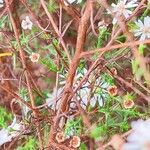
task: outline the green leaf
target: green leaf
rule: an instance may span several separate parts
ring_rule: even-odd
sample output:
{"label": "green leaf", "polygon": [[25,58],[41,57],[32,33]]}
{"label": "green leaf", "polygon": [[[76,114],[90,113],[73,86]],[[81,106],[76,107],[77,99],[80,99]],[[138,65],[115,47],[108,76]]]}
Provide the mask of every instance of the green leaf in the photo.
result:
{"label": "green leaf", "polygon": [[5,108],[1,107],[0,108],[0,128],[5,128],[9,125],[8,124],[12,119],[12,114],[8,112]]}
{"label": "green leaf", "polygon": [[57,66],[56,66],[54,61],[48,56],[46,56],[46,57],[41,59],[41,63],[44,65],[51,71],[57,72]]}
{"label": "green leaf", "polygon": [[18,147],[17,150],[36,150],[37,148],[37,144],[38,146],[37,141],[33,136],[32,138],[31,135],[24,145]]}
{"label": "green leaf", "polygon": [[55,0],[49,0],[48,4],[48,8],[49,12],[55,12],[57,8],[57,4],[56,4]]}
{"label": "green leaf", "polygon": [[109,34],[106,27],[102,27],[104,28],[100,28],[99,31],[98,40],[97,41],[96,48],[98,48],[102,47],[104,42],[107,38],[108,34]]}
{"label": "green leaf", "polygon": [[85,144],[83,143],[81,143],[79,150],[87,150],[87,148]]}
{"label": "green leaf", "polygon": [[99,126],[95,126],[97,127],[93,128],[90,134],[90,135],[92,138],[97,139],[101,137],[106,131],[106,127],[101,125]]}
{"label": "green leaf", "polygon": [[144,50],[146,47],[146,45],[142,44],[140,44],[138,48],[139,51],[142,56],[144,54]]}

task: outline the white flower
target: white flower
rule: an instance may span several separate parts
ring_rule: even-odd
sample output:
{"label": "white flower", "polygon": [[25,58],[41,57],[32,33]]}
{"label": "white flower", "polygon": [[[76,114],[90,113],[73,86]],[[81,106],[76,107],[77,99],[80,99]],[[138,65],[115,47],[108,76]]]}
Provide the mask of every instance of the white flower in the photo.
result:
{"label": "white flower", "polygon": [[5,143],[10,142],[12,138],[9,134],[8,130],[6,129],[1,129],[0,132],[0,146],[4,144]]}
{"label": "white flower", "polygon": [[101,106],[101,108],[104,104],[104,99],[107,99],[108,94],[107,93],[105,90],[106,89],[109,87],[109,83],[102,81],[102,78],[100,77],[96,79],[95,86],[93,90],[94,92],[94,94],[90,101],[90,105],[93,107],[95,107],[95,106],[98,101],[99,106]]}
{"label": "white flower", "polygon": [[[117,15],[115,16],[117,17],[113,19],[113,23],[114,25],[117,21],[117,19],[116,18],[120,16],[122,15],[127,19],[132,13],[131,9],[130,11],[129,9],[133,8],[139,5],[137,3],[136,4],[137,0],[132,0],[129,2],[126,1],[128,0],[121,0],[117,3],[119,4],[115,4],[113,3],[111,4],[112,8],[112,12],[113,12]],[[111,12],[109,11],[108,11],[109,13]]]}
{"label": "white flower", "polygon": [[49,93],[47,94],[48,98],[46,98],[46,102],[48,106],[49,107],[54,110],[56,109],[56,111],[59,107],[61,101],[60,100],[56,101],[58,99],[54,99],[57,97],[58,94],[58,96],[62,93],[63,89],[64,88],[59,88],[57,91],[55,87],[53,90],[53,93]]}
{"label": "white flower", "polygon": [[141,36],[140,39],[140,40],[144,40],[148,38],[150,38],[150,17],[148,16],[144,18],[144,23],[140,20],[139,20],[136,22],[135,22],[138,28],[138,29],[135,30],[134,33],[135,36]]}
{"label": "white flower", "polygon": [[22,21],[21,26],[24,30],[29,29],[31,30],[33,25],[33,24],[30,19],[29,16],[25,16],[27,17],[23,20]]}
{"label": "white flower", "polygon": [[38,62],[40,55],[41,54],[36,53],[32,53],[29,58],[30,58],[32,62]]}
{"label": "white flower", "polygon": [[0,7],[1,9],[4,5],[4,1],[2,0],[0,0]]}
{"label": "white flower", "polygon": [[77,98],[80,99],[81,97],[81,102],[80,103],[81,107],[85,110],[88,103],[88,98],[90,91],[91,90],[87,87],[85,88],[81,88],[78,92],[78,94],[81,96]]}
{"label": "white flower", "polygon": [[145,121],[143,120],[141,120],[135,121],[131,123],[132,129],[133,130],[131,134],[128,136],[127,140],[128,142],[123,145],[123,150],[150,150],[150,119],[149,119]]}
{"label": "white flower", "polygon": [[[93,84],[93,76],[94,78],[96,77],[92,75],[94,74],[91,74],[88,79],[89,80],[83,83],[81,88],[77,91],[77,100],[80,101],[80,106],[85,110],[88,104],[88,100],[91,107],[94,107],[96,105],[97,101],[99,106],[103,106],[104,104],[104,99],[107,99],[108,95],[107,91],[106,90],[110,85],[100,77],[97,78],[93,87],[94,87],[91,92],[90,85]],[[83,70],[77,71],[76,70],[76,75],[74,79],[73,87],[76,88],[80,82],[87,72],[87,69],[85,68],[81,69]],[[64,84],[66,83],[65,80],[66,77],[62,75],[59,76],[64,80],[60,82],[62,83],[60,84]],[[76,105],[75,106],[74,103],[71,106],[71,108],[74,108]],[[91,95],[92,91],[93,93],[91,97]]]}
{"label": "white flower", "polygon": [[[24,125],[20,122],[21,123],[17,123],[16,117],[14,117],[12,124],[10,126],[9,125],[7,129],[1,129],[0,132],[0,146],[8,142],[11,142],[12,139],[19,135],[19,133],[25,129]],[[12,130],[14,131],[11,131]]]}
{"label": "white flower", "polygon": [[75,4],[78,4],[82,2],[82,0],[64,0],[64,3],[67,7],[70,3],[71,4],[75,2],[77,3]]}

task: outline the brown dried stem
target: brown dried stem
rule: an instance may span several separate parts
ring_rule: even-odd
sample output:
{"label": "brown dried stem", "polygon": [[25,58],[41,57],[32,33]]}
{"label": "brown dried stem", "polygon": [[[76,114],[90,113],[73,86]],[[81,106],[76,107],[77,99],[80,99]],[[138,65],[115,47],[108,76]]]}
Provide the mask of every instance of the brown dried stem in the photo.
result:
{"label": "brown dried stem", "polygon": [[[9,3],[8,0],[5,0],[5,2],[8,7],[8,12],[10,17],[10,21],[11,21],[15,36],[18,46],[19,53],[21,60],[21,61],[24,71],[25,78],[27,83],[27,87],[31,103],[32,108],[35,109],[36,107],[34,102],[34,98],[32,92],[32,90],[29,77],[28,76],[27,68],[26,66],[25,55],[22,49],[21,44],[19,39],[19,35],[16,24],[13,17],[12,13],[9,7]],[[43,144],[41,136],[40,125],[38,122],[37,127],[38,125],[37,129],[40,145],[40,149],[43,149]],[[35,117],[38,118],[38,116],[37,112],[34,112]]]}

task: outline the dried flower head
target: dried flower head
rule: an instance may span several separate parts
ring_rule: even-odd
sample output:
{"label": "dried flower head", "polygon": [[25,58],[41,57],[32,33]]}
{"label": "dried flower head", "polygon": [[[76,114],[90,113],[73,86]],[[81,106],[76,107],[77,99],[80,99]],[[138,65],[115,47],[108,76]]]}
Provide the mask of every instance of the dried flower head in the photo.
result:
{"label": "dried flower head", "polygon": [[38,62],[40,55],[37,53],[32,53],[29,58],[30,58],[32,62]]}
{"label": "dried flower head", "polygon": [[81,142],[80,137],[76,136],[73,136],[73,137],[70,142],[70,146],[74,148],[78,148],[79,147]]}
{"label": "dried flower head", "polygon": [[112,69],[111,67],[111,71],[113,75],[117,75],[117,70],[114,66]]}
{"label": "dried flower head", "polygon": [[65,141],[65,136],[63,132],[59,132],[55,135],[57,136],[55,137],[58,143],[61,143]]}
{"label": "dried flower head", "polygon": [[29,29],[30,31],[32,28],[33,24],[30,19],[29,16],[26,16],[24,20],[22,20],[21,27],[25,30]]}
{"label": "dried flower head", "polygon": [[117,86],[114,85],[114,86],[107,87],[109,88],[107,90],[108,92],[111,96],[116,96],[118,91]]}
{"label": "dried flower head", "polygon": [[125,99],[123,102],[123,104],[124,108],[129,109],[133,107],[134,105],[134,101],[129,99]]}

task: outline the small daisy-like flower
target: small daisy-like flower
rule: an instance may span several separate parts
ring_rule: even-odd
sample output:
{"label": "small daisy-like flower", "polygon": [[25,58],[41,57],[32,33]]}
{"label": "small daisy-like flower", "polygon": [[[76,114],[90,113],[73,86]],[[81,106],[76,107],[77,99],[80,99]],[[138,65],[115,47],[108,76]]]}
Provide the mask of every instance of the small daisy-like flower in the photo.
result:
{"label": "small daisy-like flower", "polygon": [[111,96],[116,96],[118,92],[117,86],[114,85],[114,86],[107,87],[109,88],[107,90],[108,92]]}
{"label": "small daisy-like flower", "polygon": [[70,142],[70,146],[74,148],[78,148],[79,147],[81,142],[80,137],[76,136],[73,136],[73,137]]}
{"label": "small daisy-like flower", "polygon": [[32,62],[38,62],[40,55],[41,54],[36,53],[32,53],[29,58],[30,58]]}
{"label": "small daisy-like flower", "polygon": [[[113,3],[111,4],[112,8],[112,12],[116,14],[116,17],[118,17],[122,15],[126,18],[128,18],[132,13],[132,11],[128,9],[134,8],[138,6],[137,1],[138,0],[132,0],[129,2],[126,0],[121,0],[117,3],[119,4],[115,4]],[[115,17],[113,20],[113,24],[114,24],[118,21],[117,20]]]}
{"label": "small daisy-like flower", "polygon": [[111,67],[111,71],[113,75],[117,75],[117,70],[114,66],[112,69]]}
{"label": "small daisy-like flower", "polygon": [[33,24],[29,17],[30,16],[26,16],[24,20],[22,20],[21,27],[25,30],[29,29],[30,31],[32,28]]}
{"label": "small daisy-like flower", "polygon": [[123,101],[123,104],[124,108],[129,109],[133,107],[134,105],[134,101],[129,99],[127,99]]}
{"label": "small daisy-like flower", "polygon": [[144,23],[140,20],[139,20],[136,22],[135,22],[138,28],[139,29],[134,30],[134,35],[136,36],[140,36],[140,40],[144,40],[148,38],[150,38],[150,17],[148,16],[144,18]]}
{"label": "small daisy-like flower", "polygon": [[132,130],[131,134],[127,137],[127,144],[126,142],[123,146],[123,150],[150,150],[150,119],[149,119],[145,121],[144,120],[140,120],[134,121],[131,123]]}
{"label": "small daisy-like flower", "polygon": [[0,0],[0,8],[4,7],[4,1],[2,0]]}
{"label": "small daisy-like flower", "polygon": [[63,132],[59,132],[55,135],[57,136],[55,137],[58,143],[61,143],[65,141],[65,136]]}

